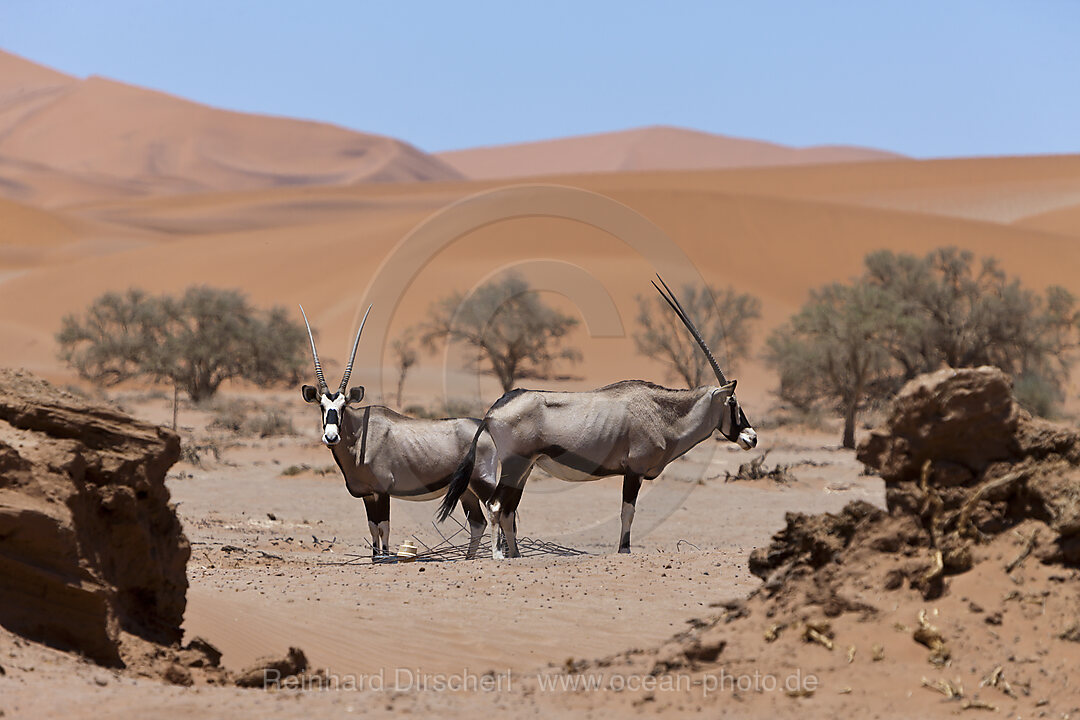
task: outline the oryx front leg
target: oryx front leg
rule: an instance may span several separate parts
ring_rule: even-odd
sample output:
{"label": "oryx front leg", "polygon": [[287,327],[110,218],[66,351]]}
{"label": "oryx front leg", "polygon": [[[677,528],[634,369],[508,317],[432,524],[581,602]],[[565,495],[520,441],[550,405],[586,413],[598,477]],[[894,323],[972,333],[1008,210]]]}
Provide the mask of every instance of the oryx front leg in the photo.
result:
{"label": "oryx front leg", "polygon": [[486,527],[487,522],[480,499],[469,489],[461,498],[461,504],[470,528],[470,540],[465,559],[473,559],[478,549]]}
{"label": "oryx front leg", "polygon": [[381,557],[390,555],[389,542],[390,498],[389,494],[377,494],[363,497],[368,519],[369,530],[372,537],[372,554],[373,560],[377,560]]}
{"label": "oryx front leg", "polygon": [[630,540],[631,526],[635,515],[636,503],[641,483],[641,475],[626,474],[624,478],[622,498],[621,523],[621,533],[618,553],[630,553]]}

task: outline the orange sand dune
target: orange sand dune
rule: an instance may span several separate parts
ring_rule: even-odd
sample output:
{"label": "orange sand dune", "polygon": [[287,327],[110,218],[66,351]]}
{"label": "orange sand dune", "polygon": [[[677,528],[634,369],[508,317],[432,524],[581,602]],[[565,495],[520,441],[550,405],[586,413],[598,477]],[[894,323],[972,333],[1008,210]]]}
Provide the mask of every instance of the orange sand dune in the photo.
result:
{"label": "orange sand dune", "polygon": [[0,196],[23,203],[27,203],[46,208],[57,208],[77,203],[100,202],[120,197],[127,198],[139,195],[139,190],[133,182],[115,178],[108,178],[58,170],[40,163],[0,156]]}
{"label": "orange sand dune", "polygon": [[77,81],[73,77],[7,52],[0,50],[0,108],[6,108],[33,95],[47,94],[71,85]]}
{"label": "orange sand dune", "polygon": [[[1019,222],[1029,215],[1080,204],[1080,155],[949,159],[920,161],[902,160],[820,165],[666,172],[633,172],[549,175],[509,182],[601,185],[605,188],[648,191],[659,186],[667,189],[716,191],[737,195],[791,198],[1002,223]],[[184,215],[189,212],[223,212],[226,207],[272,203],[293,207],[320,208],[333,213],[351,205],[366,204],[368,209],[429,203],[433,210],[462,195],[460,183],[431,182],[422,186],[389,183],[346,189],[337,194],[330,188],[282,188],[252,193],[232,193],[215,196],[181,196],[149,198],[140,202],[98,203],[79,210],[89,216],[118,219],[139,214]],[[503,186],[508,181],[493,179],[468,184],[474,191]]]}
{"label": "orange sand dune", "polygon": [[[459,175],[450,166],[398,140],[356,132],[320,123],[223,111],[157,92],[98,77],[75,80],[4,52],[0,57],[0,157],[43,166],[79,181],[112,188],[114,196],[163,194],[297,185],[453,179]],[[24,197],[43,204],[56,204],[50,187],[43,185],[23,192]],[[72,197],[69,187],[63,201],[96,200],[101,196]],[[0,183],[1,193],[13,182],[27,185],[27,176]]]}
{"label": "orange sand dune", "polygon": [[61,215],[0,198],[0,217],[4,221],[0,227],[0,247],[6,248],[17,247],[33,248],[39,250],[56,246],[72,241],[78,232],[77,223]]}
{"label": "orange sand dune", "polygon": [[[846,164],[737,169],[680,173],[681,187],[711,189],[741,194],[792,197],[829,202],[1007,223],[1031,215],[1080,203],[1080,155],[920,160],[890,160]],[[647,188],[653,184],[654,173],[618,173],[621,186]]]}
{"label": "orange sand dune", "polygon": [[55,210],[51,211],[0,198],[0,279],[14,270],[24,271],[32,267],[52,266],[91,256],[106,256],[159,241],[159,236],[152,232],[128,225],[120,225],[85,217],[79,217]]}
{"label": "orange sand dune", "polygon": [[[337,368],[374,273],[396,242],[418,223],[455,200],[499,184],[487,182],[283,189],[155,199],[80,209],[80,216],[120,227],[170,229],[165,238],[113,253],[71,259],[35,268],[0,284],[0,364],[25,365],[56,378],[68,374],[56,359],[52,336],[65,313],[79,310],[103,291],[136,285],[155,291],[177,291],[193,283],[242,288],[259,304],[304,304],[320,333],[328,368]],[[1017,226],[792,197],[796,184],[785,170],[769,188],[759,170],[748,185],[758,192],[775,191],[777,196],[743,194],[723,189],[739,171],[608,174],[560,178],[562,182],[609,196],[646,216],[682,248],[710,283],[734,285],[763,299],[763,316],[758,339],[797,308],[810,288],[859,273],[865,253],[883,247],[922,253],[941,245],[957,245],[1000,258],[1007,269],[1035,288],[1058,282],[1080,294],[1080,247],[1075,238]],[[572,221],[549,218],[524,218],[497,223],[470,233],[432,259],[397,297],[374,298],[378,313],[392,314],[391,336],[423,318],[432,301],[452,291],[469,287],[502,268],[529,259],[550,259],[573,263],[592,275],[611,293],[627,331],[634,330],[635,296],[652,292],[647,282],[655,269],[625,244],[598,229]],[[571,341],[584,351],[585,361],[567,382],[531,382],[538,386],[589,387],[628,377],[666,380],[665,367],[637,354],[629,337],[591,338],[580,328]],[[410,380],[411,392],[428,399],[442,388],[441,356],[425,356]],[[763,401],[773,382],[753,359],[739,370],[747,396]],[[356,374],[377,397],[379,348],[365,346]],[[453,366],[450,378],[455,391],[472,378]],[[480,395],[490,400],[499,391],[488,378],[480,380]],[[387,354],[385,377],[393,375]],[[864,167],[893,169],[892,163]],[[833,166],[842,175],[848,166]]]}
{"label": "orange sand dune", "polygon": [[614,132],[585,135],[542,141],[474,148],[438,153],[439,157],[472,179],[504,178],[556,174],[606,172],[630,170],[671,170],[852,162],[901,157],[893,153],[865,148],[842,146],[825,146],[795,148],[767,142],[731,137],[675,127],[656,126]]}
{"label": "orange sand dune", "polygon": [[1022,218],[1015,223],[1018,226],[1062,234],[1080,236],[1080,203],[1074,205],[1062,207],[1046,212]]}
{"label": "orange sand dune", "polygon": [[[860,206],[999,223],[1021,222],[1025,217],[1080,205],[1080,155],[1058,156],[872,161],[842,164],[663,172],[651,171],[556,175],[508,181],[495,179],[470,183],[469,187],[478,190],[514,183],[547,182],[572,185],[601,183],[605,188],[648,191],[659,185],[668,189],[717,191],[735,195],[793,198],[851,206]],[[430,201],[434,207],[448,203],[462,192],[460,183],[433,182],[422,185],[389,183],[359,187],[336,194],[329,188],[281,188],[254,194],[232,193],[213,199],[204,196],[151,198],[136,204],[126,200],[113,206],[97,204],[84,210],[95,217],[132,214],[148,208],[182,214],[197,206],[218,209],[239,203],[280,202],[301,202],[331,210],[346,204],[367,203],[370,208]],[[1055,233],[1055,225],[1045,228]]]}

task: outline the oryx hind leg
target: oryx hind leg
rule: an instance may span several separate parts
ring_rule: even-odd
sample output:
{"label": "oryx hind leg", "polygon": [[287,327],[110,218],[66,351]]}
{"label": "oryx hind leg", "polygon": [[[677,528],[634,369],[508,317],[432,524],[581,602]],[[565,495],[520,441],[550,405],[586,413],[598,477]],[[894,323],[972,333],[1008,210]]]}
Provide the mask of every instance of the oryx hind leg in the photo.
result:
{"label": "oryx hind leg", "polygon": [[[529,458],[512,457],[503,460],[500,480],[490,504],[494,515],[494,525],[498,525],[502,532],[506,547],[506,557],[521,557],[516,539],[516,513],[526,479],[533,462]],[[502,555],[501,549],[495,544],[496,537],[494,531],[492,550],[494,558],[501,559]]]}
{"label": "oryx hind leg", "polygon": [[624,477],[622,497],[621,524],[621,533],[618,553],[630,553],[630,537],[631,527],[635,513],[637,499],[641,483],[641,476],[627,473]]}
{"label": "oryx hind leg", "polygon": [[389,543],[390,498],[389,494],[376,494],[363,497],[367,514],[369,529],[372,536],[373,561],[390,554]]}
{"label": "oryx hind leg", "polygon": [[474,492],[470,489],[463,494],[460,501],[470,528],[470,540],[465,559],[473,559],[475,556],[488,523],[484,512],[483,505]]}

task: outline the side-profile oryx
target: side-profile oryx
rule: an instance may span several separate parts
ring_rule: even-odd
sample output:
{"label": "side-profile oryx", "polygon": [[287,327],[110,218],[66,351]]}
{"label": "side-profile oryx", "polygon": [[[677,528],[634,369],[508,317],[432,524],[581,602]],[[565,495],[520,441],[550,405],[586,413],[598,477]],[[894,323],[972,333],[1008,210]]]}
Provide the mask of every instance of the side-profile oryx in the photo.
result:
{"label": "side-profile oryx", "polygon": [[497,487],[494,443],[490,440],[480,441],[475,437],[481,420],[473,418],[430,420],[409,418],[383,406],[356,407],[364,397],[364,386],[347,387],[369,306],[359,329],[339,389],[330,392],[323,374],[310,325],[301,306],[310,341],[318,387],[303,385],[302,394],[306,402],[320,404],[322,420],[322,440],[329,448],[344,477],[346,488],[351,495],[364,500],[372,541],[373,557],[389,554],[390,497],[413,501],[430,500],[444,495],[456,468],[467,453],[471,453],[473,462],[450,507],[451,512],[459,497],[470,527],[469,559],[475,555],[487,524],[477,491],[487,500]]}
{"label": "side-profile oryx", "polygon": [[466,491],[484,441],[492,439],[502,468],[497,487],[488,505],[493,514],[493,533],[501,526],[509,556],[518,556],[514,518],[526,480],[535,463],[557,478],[569,481],[587,481],[606,476],[623,475],[620,552],[630,552],[630,531],[642,479],[655,479],[668,464],[711,436],[716,428],[728,440],[747,450],[757,446],[757,437],[735,397],[736,381],[727,381],[705,341],[670,289],[659,278],[664,290],[653,283],[695,339],[711,365],[719,384],[677,391],[639,380],[623,381],[588,392],[557,392],[516,389],[508,392],[492,405],[480,424],[467,455],[455,473],[438,514],[443,520],[452,510],[457,499]]}

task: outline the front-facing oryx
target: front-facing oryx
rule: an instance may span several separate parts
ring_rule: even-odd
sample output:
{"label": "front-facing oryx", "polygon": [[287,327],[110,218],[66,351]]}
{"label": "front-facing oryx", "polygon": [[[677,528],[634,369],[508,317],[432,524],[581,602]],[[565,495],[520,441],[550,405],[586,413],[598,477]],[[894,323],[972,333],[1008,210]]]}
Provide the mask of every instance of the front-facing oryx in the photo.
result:
{"label": "front-facing oryx", "polygon": [[455,473],[438,515],[444,519],[467,487],[482,442],[491,437],[502,465],[498,486],[489,503],[495,526],[503,530],[509,557],[518,555],[513,519],[526,481],[534,463],[556,477],[569,481],[586,481],[614,475],[624,476],[619,552],[630,552],[630,531],[642,479],[654,479],[674,460],[719,430],[725,438],[747,450],[757,445],[757,437],[735,397],[736,381],[728,382],[706,343],[670,289],[660,279],[663,289],[653,283],[698,343],[712,367],[719,385],[676,391],[639,380],[622,381],[590,392],[561,392],[512,390],[503,395],[488,411],[477,430],[472,448]]}
{"label": "front-facing oryx", "polygon": [[339,389],[330,391],[325,380],[308,320],[301,306],[310,341],[318,387],[303,385],[302,394],[306,403],[319,403],[322,420],[322,440],[329,448],[344,477],[350,495],[364,500],[372,541],[373,557],[389,554],[390,497],[414,501],[434,499],[444,495],[455,470],[467,452],[471,452],[475,460],[451,506],[451,512],[459,497],[470,527],[469,559],[475,555],[487,524],[477,491],[487,500],[497,486],[494,444],[489,440],[478,445],[473,441],[481,421],[472,417],[431,420],[409,418],[383,406],[356,406],[364,396],[363,386],[347,387],[367,313],[361,323]]}

